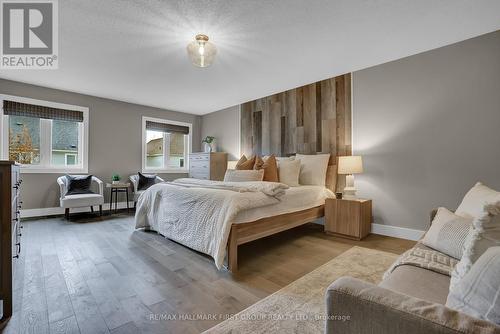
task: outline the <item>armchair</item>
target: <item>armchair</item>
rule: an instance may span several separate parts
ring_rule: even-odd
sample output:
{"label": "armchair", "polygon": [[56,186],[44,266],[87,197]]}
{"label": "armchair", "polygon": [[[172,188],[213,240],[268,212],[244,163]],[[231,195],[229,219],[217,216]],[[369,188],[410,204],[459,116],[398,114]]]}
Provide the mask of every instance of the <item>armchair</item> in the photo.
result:
{"label": "armchair", "polygon": [[[133,185],[133,192],[134,208],[136,208],[137,201],[139,197],[144,191],[145,190],[138,190],[139,176],[138,174],[133,174],[135,175],[130,175],[129,178]],[[156,175],[155,182],[156,183],[166,182],[161,178],[162,177],[157,176]],[[143,174],[149,176],[152,174]]]}
{"label": "armchair", "polygon": [[69,219],[70,209],[73,208],[85,207],[90,206],[92,212],[94,211],[93,206],[99,206],[99,214],[102,215],[102,204],[104,203],[103,186],[103,182],[95,176],[92,176],[92,183],[91,187],[95,193],[89,194],[80,194],[66,195],[68,186],[66,176],[62,176],[57,179],[57,182],[60,188],[60,207],[65,209],[65,215],[66,219]]}

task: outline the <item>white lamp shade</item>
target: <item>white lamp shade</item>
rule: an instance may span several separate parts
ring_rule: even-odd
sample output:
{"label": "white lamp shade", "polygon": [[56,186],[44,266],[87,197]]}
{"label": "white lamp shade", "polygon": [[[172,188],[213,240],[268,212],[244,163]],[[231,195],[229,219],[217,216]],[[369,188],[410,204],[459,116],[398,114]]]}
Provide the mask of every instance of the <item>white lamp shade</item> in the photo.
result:
{"label": "white lamp shade", "polygon": [[362,157],[360,156],[340,156],[339,159],[338,170],[338,174],[354,174],[363,173]]}

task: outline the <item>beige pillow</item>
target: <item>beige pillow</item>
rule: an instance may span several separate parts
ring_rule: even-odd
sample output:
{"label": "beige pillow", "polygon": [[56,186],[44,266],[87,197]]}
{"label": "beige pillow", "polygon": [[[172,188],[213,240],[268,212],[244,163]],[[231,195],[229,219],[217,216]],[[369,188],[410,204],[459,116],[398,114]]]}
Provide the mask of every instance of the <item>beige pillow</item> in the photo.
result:
{"label": "beige pillow", "polygon": [[293,160],[287,159],[289,160],[281,160],[279,163],[279,167],[278,171],[279,175],[279,182],[286,184],[291,187],[295,187],[299,186],[299,176],[300,172],[301,164],[300,160]]}
{"label": "beige pillow", "polygon": [[481,216],[484,212],[484,206],[490,204],[500,202],[500,192],[494,190],[486,186],[480,182],[478,182],[470,189],[464,197],[460,205],[454,213],[462,216],[477,217]]}
{"label": "beige pillow", "polygon": [[225,174],[224,179],[225,182],[240,182],[259,181],[263,181],[264,171],[263,169],[259,170],[234,170],[228,169]]}
{"label": "beige pillow", "polygon": [[295,159],[301,161],[301,168],[299,178],[299,183],[302,185],[316,185],[325,186],[326,175],[327,171],[330,154],[305,155],[301,154],[297,154]]}
{"label": "beige pillow", "polygon": [[500,276],[500,247],[490,247],[480,257],[467,274],[458,283],[450,292],[447,298],[446,306],[477,318],[483,319],[500,325],[500,300],[499,296]]}
{"label": "beige pillow", "polygon": [[432,222],[430,229],[426,233],[421,242],[425,245],[447,255],[458,259],[462,258],[464,244],[472,224],[472,219],[470,218],[458,216],[444,207],[440,207],[438,210],[436,215]]}
{"label": "beige pillow", "polygon": [[450,291],[464,277],[478,259],[489,247],[500,246],[500,202],[493,204],[489,204],[485,206],[482,216],[474,218],[472,223],[472,227],[466,238],[462,257],[460,261],[452,271],[450,283]]}

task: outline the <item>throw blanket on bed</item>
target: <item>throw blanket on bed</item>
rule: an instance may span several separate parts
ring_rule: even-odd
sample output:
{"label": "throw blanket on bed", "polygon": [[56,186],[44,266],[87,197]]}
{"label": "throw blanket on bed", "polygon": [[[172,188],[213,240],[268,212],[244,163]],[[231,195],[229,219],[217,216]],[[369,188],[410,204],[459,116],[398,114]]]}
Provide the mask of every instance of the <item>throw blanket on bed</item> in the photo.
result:
{"label": "throw blanket on bed", "polygon": [[166,237],[196,250],[212,256],[218,269],[222,268],[232,221],[239,212],[243,210],[275,204],[279,202],[279,198],[289,186],[280,183],[266,182],[228,182],[186,179],[180,179],[173,182],[156,184],[147,189],[138,200],[135,218],[136,228],[148,228],[156,231]]}
{"label": "throw blanket on bed", "polygon": [[457,260],[434,250],[421,248],[417,246],[405,252],[398,258],[384,274],[384,279],[398,267],[402,265],[412,265],[450,276],[451,272],[458,262]]}

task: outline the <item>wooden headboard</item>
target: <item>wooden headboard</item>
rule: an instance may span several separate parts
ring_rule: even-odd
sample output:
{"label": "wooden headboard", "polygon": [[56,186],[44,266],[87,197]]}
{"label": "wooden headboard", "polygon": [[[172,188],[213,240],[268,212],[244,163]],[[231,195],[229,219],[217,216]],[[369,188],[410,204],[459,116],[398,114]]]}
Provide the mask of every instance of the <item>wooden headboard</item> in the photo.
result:
{"label": "wooden headboard", "polygon": [[327,171],[326,176],[325,187],[329,189],[334,192],[336,192],[337,180],[337,166],[336,164],[334,165],[329,165]]}
{"label": "wooden headboard", "polygon": [[241,105],[241,153],[250,156],[255,154],[263,156],[273,154],[277,156],[290,156],[298,153],[305,154],[330,153],[331,157],[326,179],[327,186],[334,191],[344,188],[345,182],[345,176],[336,174],[337,156],[351,155],[351,74],[346,74],[248,102]]}

